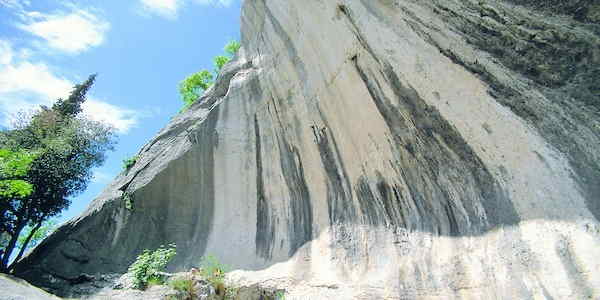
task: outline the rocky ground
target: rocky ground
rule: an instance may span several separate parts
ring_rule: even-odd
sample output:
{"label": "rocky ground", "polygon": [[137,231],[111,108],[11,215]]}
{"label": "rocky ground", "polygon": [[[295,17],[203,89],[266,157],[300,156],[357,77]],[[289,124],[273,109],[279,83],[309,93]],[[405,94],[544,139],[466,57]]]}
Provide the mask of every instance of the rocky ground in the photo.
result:
{"label": "rocky ground", "polygon": [[[284,291],[267,290],[254,286],[239,286],[229,283],[225,286],[214,288],[210,283],[195,272],[183,272],[175,274],[166,274],[166,283],[159,285],[152,285],[144,290],[134,288],[132,277],[128,274],[121,275],[113,274],[94,276],[87,276],[88,281],[73,285],[67,297],[59,298],[33,286],[22,280],[12,276],[0,275],[0,300],[58,300],[62,299],[75,300],[219,300],[223,299],[238,300],[275,300],[284,299]],[[185,283],[177,287],[172,283],[176,281]]]}

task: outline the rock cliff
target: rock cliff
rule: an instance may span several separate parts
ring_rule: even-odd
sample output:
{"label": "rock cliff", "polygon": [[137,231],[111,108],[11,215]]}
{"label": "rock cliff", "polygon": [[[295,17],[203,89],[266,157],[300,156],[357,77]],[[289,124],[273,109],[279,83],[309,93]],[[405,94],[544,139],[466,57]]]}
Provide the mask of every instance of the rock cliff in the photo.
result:
{"label": "rock cliff", "polygon": [[589,299],[600,297],[600,65],[600,3],[596,1],[362,0],[306,1],[245,0],[242,13],[242,51],[224,69],[216,83],[190,110],[175,117],[156,137],[141,149],[136,165],[116,178],[82,215],[63,226],[17,266],[17,274],[37,284],[59,291],[85,274],[123,272],[141,250],[176,242],[179,253],[170,268],[178,271],[197,264],[203,254],[214,254],[238,270],[231,275],[241,282],[272,285],[287,289],[290,299],[452,299]]}

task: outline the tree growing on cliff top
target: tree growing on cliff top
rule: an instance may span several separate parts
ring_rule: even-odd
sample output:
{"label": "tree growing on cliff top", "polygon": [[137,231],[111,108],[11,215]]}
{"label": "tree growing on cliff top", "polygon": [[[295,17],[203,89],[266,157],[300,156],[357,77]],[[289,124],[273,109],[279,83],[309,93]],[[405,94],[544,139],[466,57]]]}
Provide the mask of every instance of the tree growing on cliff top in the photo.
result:
{"label": "tree growing on cliff top", "polygon": [[235,41],[232,41],[225,45],[224,49],[225,55],[216,56],[213,60],[215,68],[214,74],[207,70],[202,70],[187,77],[179,84],[179,91],[184,103],[184,106],[182,110],[186,110],[190,106],[198,99],[199,99],[204,92],[214,83],[213,81],[218,75],[223,66],[231,60],[239,50],[241,46],[239,42]]}
{"label": "tree growing on cliff top", "polygon": [[[0,154],[4,153],[3,166],[18,166],[16,167],[0,167],[0,179],[5,183],[20,183],[12,186],[0,183],[4,187],[0,193],[0,235],[4,239],[0,261],[0,272],[7,272],[13,267],[9,263],[16,247],[20,248],[13,263],[19,260],[46,220],[55,216],[69,206],[70,202],[68,198],[84,190],[91,177],[91,169],[103,163],[105,159],[105,152],[112,149],[114,144],[114,132],[111,127],[88,119],[80,113],[87,93],[95,81],[95,74],[83,83],[75,86],[68,99],[59,99],[51,108],[43,107],[29,118],[24,118],[11,130],[0,132]],[[21,236],[25,228],[29,228],[27,236]]]}

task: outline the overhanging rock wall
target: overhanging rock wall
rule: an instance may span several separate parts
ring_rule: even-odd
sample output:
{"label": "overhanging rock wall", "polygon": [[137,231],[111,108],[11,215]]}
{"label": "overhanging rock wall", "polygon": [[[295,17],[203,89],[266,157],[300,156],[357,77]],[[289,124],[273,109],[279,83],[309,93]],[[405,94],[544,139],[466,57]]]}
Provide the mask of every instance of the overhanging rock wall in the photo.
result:
{"label": "overhanging rock wall", "polygon": [[246,0],[242,12],[242,49],[235,61],[226,66],[217,83],[195,106],[177,117],[141,150],[137,165],[117,178],[83,215],[59,229],[19,265],[16,273],[40,285],[60,290],[83,273],[123,272],[141,250],[173,242],[179,247],[172,269],[184,269],[197,264],[203,254],[213,254],[238,270],[231,276],[241,282],[279,286],[300,299],[438,299],[459,298],[492,299],[583,299],[600,297],[600,143],[600,5],[594,1],[577,1],[577,5],[555,1],[387,0],[305,1]]}

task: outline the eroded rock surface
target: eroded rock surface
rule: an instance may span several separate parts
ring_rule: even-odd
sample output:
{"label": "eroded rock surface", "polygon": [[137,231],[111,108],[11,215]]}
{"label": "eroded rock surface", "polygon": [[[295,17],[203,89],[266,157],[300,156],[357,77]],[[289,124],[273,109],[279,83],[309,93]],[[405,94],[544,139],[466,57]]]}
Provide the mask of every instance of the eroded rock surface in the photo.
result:
{"label": "eroded rock surface", "polygon": [[61,299],[33,286],[21,279],[10,276],[4,274],[0,274],[0,300],[59,300]]}
{"label": "eroded rock surface", "polygon": [[59,292],[83,274],[123,272],[141,250],[176,242],[178,254],[170,268],[181,271],[197,264],[204,254],[213,254],[237,270],[231,277],[247,285],[256,283],[288,290],[287,299],[454,299],[592,299],[600,297],[600,139],[600,7],[597,1],[357,0],[323,1],[246,0],[242,12],[242,50],[198,104],[176,118],[140,151],[137,165],[117,178],[82,216],[63,226],[17,266],[18,275]]}

